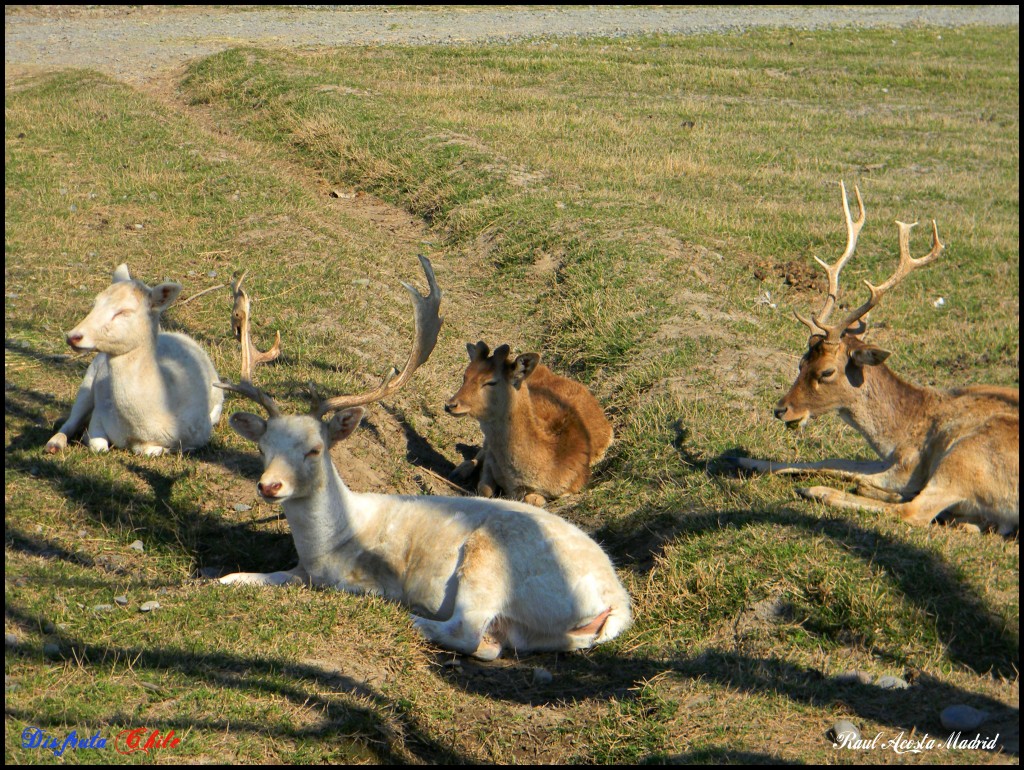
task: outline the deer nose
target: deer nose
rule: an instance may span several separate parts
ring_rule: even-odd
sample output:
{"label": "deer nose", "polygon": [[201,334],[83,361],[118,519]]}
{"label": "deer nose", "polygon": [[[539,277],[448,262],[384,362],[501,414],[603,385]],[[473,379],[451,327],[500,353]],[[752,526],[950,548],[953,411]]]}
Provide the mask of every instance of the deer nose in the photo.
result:
{"label": "deer nose", "polygon": [[66,337],[66,340],[69,345],[73,347],[77,347],[81,342],[84,336],[80,333],[69,332]]}
{"label": "deer nose", "polygon": [[260,481],[257,485],[258,490],[261,495],[267,498],[275,498],[282,488],[281,482],[277,481],[266,483]]}
{"label": "deer nose", "polygon": [[444,407],[445,411],[450,414],[454,414],[454,410],[458,404],[457,400],[453,399],[447,402]]}
{"label": "deer nose", "polygon": [[788,410],[788,406],[776,405],[773,410],[774,416],[778,419],[783,420],[785,415]]}

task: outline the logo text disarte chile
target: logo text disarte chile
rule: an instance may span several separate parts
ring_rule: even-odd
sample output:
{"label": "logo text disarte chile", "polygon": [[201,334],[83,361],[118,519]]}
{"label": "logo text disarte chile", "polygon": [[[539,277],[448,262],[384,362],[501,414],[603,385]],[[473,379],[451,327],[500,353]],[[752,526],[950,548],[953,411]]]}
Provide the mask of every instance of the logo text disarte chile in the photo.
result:
{"label": "logo text disarte chile", "polygon": [[37,728],[29,726],[22,731],[22,747],[52,750],[55,756],[61,756],[67,748],[82,749],[94,749],[105,748],[107,743],[106,739],[102,738],[98,732],[91,736],[78,736],[77,731],[72,730],[63,740],[59,738],[52,736]]}
{"label": "logo text disarte chile", "polygon": [[[103,749],[108,747],[108,739],[102,737],[98,731],[92,735],[79,735],[77,731],[73,730],[63,738],[54,736],[34,726],[26,726],[22,733],[21,747],[27,749],[51,750],[55,756],[62,756],[67,749]],[[152,750],[174,748],[179,744],[181,739],[175,736],[175,731],[171,730],[165,735],[161,735],[160,731],[147,728],[124,729],[113,739],[112,746],[118,753],[129,754],[140,752],[148,753]]]}

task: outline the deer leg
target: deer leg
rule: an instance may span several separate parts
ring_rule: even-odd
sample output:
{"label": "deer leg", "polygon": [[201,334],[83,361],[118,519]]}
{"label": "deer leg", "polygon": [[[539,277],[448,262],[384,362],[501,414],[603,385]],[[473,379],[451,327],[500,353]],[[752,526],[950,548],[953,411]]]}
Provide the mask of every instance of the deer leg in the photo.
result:
{"label": "deer leg", "polygon": [[858,482],[863,476],[883,474],[891,465],[883,461],[872,461],[868,462],[837,459],[831,459],[814,462],[797,462],[789,463],[761,460],[743,457],[731,457],[726,458],[741,468],[766,473],[796,475],[819,473]]}
{"label": "deer leg", "polygon": [[816,474],[834,477],[855,483],[857,494],[866,497],[891,503],[899,503],[905,500],[903,493],[911,474],[904,466],[880,461],[869,462],[833,459],[816,462],[796,463],[779,463],[748,458],[729,458],[742,468],[764,472],[791,475]]}
{"label": "deer leg", "polygon": [[466,483],[470,481],[475,473],[479,473],[483,466],[486,458],[486,447],[479,450],[475,457],[465,461],[456,467],[449,475],[449,479],[457,483]]}
{"label": "deer leg", "polygon": [[497,483],[492,469],[490,455],[485,457],[481,470],[480,479],[477,487],[477,491],[480,496],[489,498],[495,496],[497,492]]}
{"label": "deer leg", "polygon": [[136,454],[152,457],[161,455],[169,451],[168,448],[157,444],[145,443],[141,443],[133,446],[132,451]]}
{"label": "deer leg", "polygon": [[263,585],[270,586],[281,586],[292,583],[305,583],[309,582],[309,576],[301,566],[297,566],[291,570],[281,571],[270,573],[249,573],[245,572],[233,573],[222,577],[218,580],[222,584]]}
{"label": "deer leg", "polygon": [[455,600],[450,618],[443,621],[414,616],[415,626],[431,641],[443,647],[484,660],[492,660],[500,654],[503,640],[497,638],[495,622],[508,589],[500,578],[504,556],[501,548],[494,542],[486,531],[477,530],[468,537],[462,549],[461,558],[456,574]]}
{"label": "deer leg", "polygon": [[81,433],[94,408],[94,398],[93,385],[96,374],[96,358],[89,365],[82,383],[79,388],[70,415],[58,431],[47,443],[45,449],[46,453],[54,453],[67,447],[68,440]]}
{"label": "deer leg", "polygon": [[797,493],[806,498],[816,500],[836,508],[859,509],[885,513],[895,513],[906,522],[916,526],[924,526],[931,522],[939,513],[958,503],[960,499],[930,483],[912,500],[902,503],[889,503],[823,486],[797,489]]}
{"label": "deer leg", "polygon": [[483,660],[493,660],[498,657],[502,648],[501,643],[486,632],[495,615],[487,611],[468,611],[457,604],[452,617],[446,621],[437,621],[413,615],[414,624],[428,640],[442,647]]}
{"label": "deer leg", "polygon": [[110,444],[103,422],[98,412],[94,409],[90,420],[89,425],[84,437],[87,442],[89,449],[94,452],[105,452],[109,450]]}

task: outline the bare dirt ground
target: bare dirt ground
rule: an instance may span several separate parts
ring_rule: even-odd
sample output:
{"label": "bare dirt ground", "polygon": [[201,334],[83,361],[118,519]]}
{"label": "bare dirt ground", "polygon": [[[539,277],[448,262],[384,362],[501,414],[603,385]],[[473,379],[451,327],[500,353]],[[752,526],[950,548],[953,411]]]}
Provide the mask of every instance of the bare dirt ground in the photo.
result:
{"label": "bare dirt ground", "polygon": [[146,82],[189,61],[237,45],[284,47],[333,45],[452,44],[509,41],[544,36],[622,36],[652,33],[692,34],[739,31],[766,26],[806,29],[923,25],[950,26],[1019,24],[1019,6],[528,6],[305,6],[260,8],[253,6],[5,6],[5,78],[30,70],[71,67],[91,67],[131,83]]}

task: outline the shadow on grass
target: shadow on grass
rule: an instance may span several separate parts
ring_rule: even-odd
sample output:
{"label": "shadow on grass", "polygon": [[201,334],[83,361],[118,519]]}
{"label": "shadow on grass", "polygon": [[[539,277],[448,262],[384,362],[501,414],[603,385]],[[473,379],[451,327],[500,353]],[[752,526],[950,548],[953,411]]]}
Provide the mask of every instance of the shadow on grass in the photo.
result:
{"label": "shadow on grass", "polygon": [[[874,685],[841,685],[815,669],[772,656],[760,657],[733,651],[709,650],[695,657],[660,660],[606,654],[599,649],[588,654],[552,654],[532,656],[520,662],[503,660],[484,665],[463,659],[460,666],[442,666],[440,675],[453,685],[475,695],[527,704],[534,707],[612,699],[621,703],[638,700],[648,682],[664,683],[666,672],[678,682],[720,686],[724,691],[741,692],[760,697],[780,697],[802,705],[831,711],[839,717],[873,721],[893,728],[893,734],[883,734],[882,741],[916,730],[917,738],[926,733],[944,742],[951,732],[943,728],[938,715],[946,705],[967,703],[994,715],[979,731],[990,740],[998,733],[997,746],[1004,754],[1019,755],[1019,711],[985,695],[974,693],[926,675],[919,675],[910,689],[883,689]],[[530,680],[536,666],[544,666],[554,675],[551,684],[537,685]],[[809,726],[808,745],[830,743],[824,732]],[[652,754],[651,763],[676,760]],[[718,752],[733,753],[724,748],[711,750],[713,756]],[[692,755],[695,762],[703,752]]]}
{"label": "shadow on grass", "polygon": [[1009,678],[1016,677],[1019,664],[1019,639],[988,608],[983,598],[957,574],[957,570],[936,553],[885,533],[867,528],[848,518],[822,518],[787,507],[761,512],[745,510],[681,513],[639,509],[629,517],[607,526],[596,534],[620,564],[637,572],[647,572],[666,545],[677,538],[693,539],[717,530],[770,526],[799,530],[829,539],[843,551],[884,572],[903,596],[935,618],[937,632],[950,659],[980,674],[990,673]]}
{"label": "shadow on grass", "polygon": [[[9,431],[5,455],[5,470],[27,474],[40,484],[45,484],[97,524],[112,531],[137,531],[149,548],[158,545],[188,553],[198,568],[213,566],[271,571],[297,559],[290,535],[256,530],[247,522],[232,521],[209,511],[186,495],[177,494],[176,486],[192,484],[199,469],[193,464],[174,470],[165,458],[144,459],[118,449],[97,458],[85,447],[77,444],[56,455],[45,454],[42,449],[51,434],[50,429],[25,424],[19,432]],[[123,567],[113,556],[104,564],[84,554],[25,532],[7,519],[7,546],[30,554],[119,571]],[[258,478],[261,471],[258,457],[224,448],[215,442],[188,455],[192,459],[215,463],[242,477]],[[18,414],[26,421],[45,422],[30,404],[46,401],[37,393],[8,385],[4,403],[9,415]],[[141,479],[148,491],[132,481]]]}
{"label": "shadow on grass", "polygon": [[[800,704],[833,708],[900,729],[942,734],[937,718],[941,706],[964,702],[1003,715],[1009,710],[995,700],[922,675],[908,691],[887,691],[874,687],[839,687],[820,672],[782,659],[713,650],[693,659],[659,660],[608,656],[600,649],[591,655],[537,655],[526,665],[483,666],[469,661],[438,673],[469,693],[534,705],[559,704],[583,698],[630,700],[637,697],[638,686],[667,671],[683,679],[713,683],[753,694],[775,693]],[[1019,655],[1016,638],[989,614],[983,601],[939,555],[847,519],[821,519],[787,508],[758,512],[743,510],[683,514],[642,508],[596,534],[622,564],[645,573],[666,544],[679,537],[694,538],[719,530],[771,525],[825,536],[845,551],[884,571],[906,598],[937,617],[936,627],[950,659],[978,671],[1015,677]],[[7,445],[6,468],[30,474],[82,508],[93,520],[107,527],[125,526],[145,531],[147,539],[190,554],[200,563],[236,559],[241,568],[273,571],[295,556],[290,536],[256,532],[247,524],[228,523],[174,492],[177,484],[188,484],[195,467],[173,471],[124,453],[103,458],[112,469],[118,466],[144,482],[151,493],[96,469],[87,459],[42,455],[47,431],[26,426]],[[185,670],[217,679],[215,672],[236,667],[244,671],[282,671],[291,677],[286,684],[271,684],[245,676],[228,678],[242,687],[269,689],[305,702],[311,695],[297,683],[308,679],[317,685],[332,675],[315,667],[254,659],[227,653],[200,655],[170,648],[151,650],[119,649],[72,640],[64,645],[95,660],[138,658],[144,668]],[[89,566],[101,566],[66,548],[8,526],[8,548]],[[260,474],[257,458],[215,445],[194,454],[252,479]],[[29,417],[37,404],[48,404],[40,394],[8,387],[7,405]],[[459,761],[449,749],[420,734],[425,760]],[[551,685],[534,686],[529,678],[535,665],[548,665],[557,675]],[[325,700],[324,707],[345,725],[339,733],[352,732],[345,718],[351,712]],[[8,617],[17,623],[39,623],[9,606]],[[711,465],[691,456],[686,463],[712,473]],[[375,727],[380,718],[364,710],[361,717]],[[420,457],[406,430],[410,456]],[[286,735],[304,735],[307,731],[278,728]],[[1017,755],[1018,744],[1007,742],[1004,750]],[[164,729],[189,727],[168,721]],[[350,679],[341,687],[364,687]],[[208,720],[211,730],[221,726],[217,720]],[[392,760],[393,752],[379,755]]]}
{"label": "shadow on grass", "polygon": [[[261,656],[247,656],[224,652],[199,653],[171,646],[139,648],[87,643],[65,636],[59,640],[62,658],[84,666],[126,666],[136,678],[149,672],[170,672],[195,679],[195,685],[285,699],[306,713],[319,715],[309,726],[293,727],[280,720],[272,723],[223,718],[144,718],[147,730],[158,729],[165,735],[172,729],[180,736],[194,730],[218,735],[229,733],[281,740],[330,740],[338,762],[362,762],[405,763],[410,755],[421,762],[465,764],[472,761],[431,736],[408,712],[364,683],[314,665]],[[6,716],[43,729],[65,729],[75,719],[74,712],[55,715],[5,707]],[[7,604],[5,617],[9,624],[29,630],[46,626],[46,620]],[[101,718],[106,725],[139,727],[140,717],[127,712],[105,715]],[[14,655],[40,663],[47,662],[40,652],[17,647]],[[374,707],[365,707],[343,696],[370,700]],[[401,724],[401,736],[397,734],[390,720]],[[90,732],[101,725],[90,725]]]}

